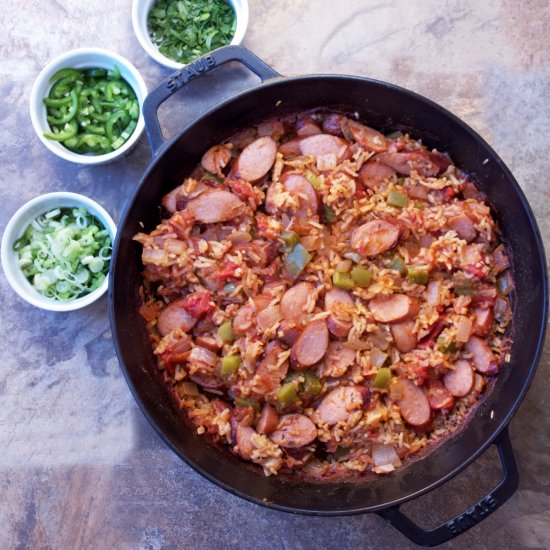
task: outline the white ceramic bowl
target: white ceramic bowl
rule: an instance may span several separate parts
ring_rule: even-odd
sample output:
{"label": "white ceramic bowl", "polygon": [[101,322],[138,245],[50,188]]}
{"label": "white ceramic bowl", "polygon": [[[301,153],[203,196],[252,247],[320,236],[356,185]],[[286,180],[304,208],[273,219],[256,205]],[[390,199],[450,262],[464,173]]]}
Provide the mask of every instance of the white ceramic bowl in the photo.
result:
{"label": "white ceramic bowl", "polygon": [[18,295],[32,305],[49,311],[69,311],[79,309],[92,303],[102,296],[108,289],[108,276],[99,288],[84,296],[71,301],[65,302],[46,297],[39,293],[24,275],[18,264],[18,255],[13,249],[13,243],[21,236],[28,225],[39,215],[57,208],[70,207],[84,207],[92,214],[97,217],[108,230],[113,241],[116,234],[116,226],[109,214],[96,202],[82,195],[68,192],[55,192],[36,197],[25,204],[15,213],[8,223],[3,235],[1,245],[1,261],[4,272],[9,283]]}
{"label": "white ceramic bowl", "polygon": [[[57,57],[47,64],[38,76],[32,88],[30,100],[30,113],[33,126],[39,138],[47,148],[61,158],[75,163],[91,165],[107,163],[121,157],[133,147],[143,132],[144,126],[143,116],[141,112],[144,100],[147,94],[147,89],[144,81],[137,69],[126,59],[115,53],[100,48],[83,48],[67,52]],[[119,149],[103,155],[89,155],[75,153],[64,147],[61,143],[46,139],[43,135],[43,131],[50,131],[50,127],[47,121],[46,107],[43,102],[43,98],[47,96],[52,85],[50,79],[54,73],[63,68],[99,68],[112,69],[115,63],[119,69],[122,77],[134,90],[140,106],[140,114],[136,128],[130,137]]]}
{"label": "white ceramic bowl", "polygon": [[[134,31],[141,45],[152,58],[159,63],[171,69],[179,69],[185,65],[168,58],[161,54],[150,38],[147,21],[149,12],[157,0],[133,0],[132,11],[132,20]],[[248,0],[227,0],[232,7],[236,15],[237,24],[235,33],[230,43],[232,45],[240,45],[243,39],[248,25],[249,13]]]}

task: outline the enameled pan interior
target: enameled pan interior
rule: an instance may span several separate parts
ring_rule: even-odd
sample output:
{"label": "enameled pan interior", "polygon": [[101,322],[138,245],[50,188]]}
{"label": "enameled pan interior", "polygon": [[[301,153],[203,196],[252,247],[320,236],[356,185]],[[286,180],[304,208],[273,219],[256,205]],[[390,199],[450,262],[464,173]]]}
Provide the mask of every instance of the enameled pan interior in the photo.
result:
{"label": "enameled pan interior", "polygon": [[[162,150],[149,168],[128,204],[119,228],[109,288],[111,321],[118,354],[130,387],[149,420],[175,452],[209,479],[230,491],[256,502],[289,511],[324,514],[336,514],[372,511],[412,498],[436,486],[461,470],[485,449],[508,422],[519,404],[534,373],[542,345],[546,315],[546,274],[544,253],[536,224],[522,192],[509,171],[488,145],[456,117],[420,96],[390,85],[362,78],[341,76],[310,76],[274,80],[241,94],[219,106],[188,127]],[[385,132],[404,128],[430,147],[449,152],[456,165],[472,175],[489,198],[505,240],[511,250],[515,284],[512,359],[497,379],[494,390],[477,410],[473,419],[465,428],[423,459],[396,473],[365,483],[286,483],[276,477],[266,478],[226,452],[209,445],[180,420],[167,393],[154,376],[156,365],[144,324],[138,312],[141,275],[140,246],[132,242],[132,236],[143,228],[150,231],[159,221],[159,206],[162,195],[177,185],[199,161],[204,150],[239,130],[284,111],[301,111],[319,107],[327,107],[356,113],[368,124]]]}

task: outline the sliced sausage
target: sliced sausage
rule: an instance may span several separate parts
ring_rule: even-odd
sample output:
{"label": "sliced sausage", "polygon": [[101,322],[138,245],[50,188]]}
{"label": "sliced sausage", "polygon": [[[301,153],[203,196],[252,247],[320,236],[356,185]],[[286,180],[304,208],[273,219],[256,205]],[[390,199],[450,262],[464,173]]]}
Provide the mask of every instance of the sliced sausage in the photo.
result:
{"label": "sliced sausage", "polygon": [[272,119],[258,125],[257,130],[259,137],[268,136],[272,138],[277,141],[283,136],[285,132],[284,125],[282,121],[278,119]]}
{"label": "sliced sausage", "polygon": [[231,171],[235,175],[250,182],[255,182],[259,180],[268,173],[275,161],[277,152],[277,144],[270,136],[264,136],[259,138],[243,149]]}
{"label": "sliced sausage", "polygon": [[384,252],[390,249],[397,244],[400,234],[400,228],[390,222],[380,219],[376,219],[368,222],[360,226],[353,231],[351,235],[350,244],[352,248],[364,256],[373,256]]}
{"label": "sliced sausage", "polygon": [[428,398],[431,409],[436,410],[450,411],[453,407],[455,402],[453,394],[448,389],[440,380],[428,380]]}
{"label": "sliced sausage", "polygon": [[498,373],[499,367],[495,357],[492,351],[486,341],[473,335],[465,345],[465,350],[472,354],[472,361],[475,369],[482,374],[494,375]]}
{"label": "sliced sausage", "polygon": [[326,319],[319,319],[308,324],[292,347],[291,358],[301,366],[305,367],[313,365],[321,360],[325,354],[328,346],[329,337]]}
{"label": "sliced sausage", "polygon": [[270,434],[270,439],[276,444],[286,448],[297,448],[305,446],[311,443],[317,436],[317,430],[315,425],[307,416],[300,414],[288,414],[281,417],[277,430]]}
{"label": "sliced sausage", "polygon": [[247,301],[237,312],[232,322],[233,331],[238,336],[242,336],[246,335],[256,321],[256,312],[261,309],[265,309],[269,305],[273,298],[266,294],[259,294],[253,298],[253,302]]}
{"label": "sliced sausage", "polygon": [[187,205],[186,210],[191,213],[196,220],[203,223],[214,223],[231,220],[238,216],[242,212],[244,205],[242,201],[235,195],[229,191],[215,189],[205,192],[190,201]]}
{"label": "sliced sausage", "polygon": [[323,133],[320,127],[310,116],[305,116],[297,119],[295,126],[297,136],[302,137],[307,137]]}
{"label": "sliced sausage", "polygon": [[317,413],[321,421],[330,426],[342,421],[344,422],[348,420],[350,415],[353,411],[362,407],[363,403],[363,395],[360,389],[355,386],[341,386],[332,390],[326,395],[317,408]]}
{"label": "sliced sausage", "polygon": [[253,449],[254,451],[254,446],[252,442],[252,437],[256,432],[252,427],[248,426],[244,426],[243,424],[239,423],[236,428],[235,433],[235,440],[238,447],[238,454],[246,460],[250,460]]}
{"label": "sliced sausage", "polygon": [[301,329],[297,327],[295,322],[291,321],[286,321],[284,318],[279,325],[278,331],[278,335],[283,342],[292,348],[301,333]]}
{"label": "sliced sausage", "polygon": [[277,341],[273,341],[268,344],[263,357],[259,363],[254,376],[252,391],[259,400],[264,399],[269,402],[276,400],[276,393],[288,372],[289,362],[285,360],[279,365],[279,358],[281,353],[287,349]]}
{"label": "sliced sausage", "polygon": [[323,133],[329,134],[341,137],[343,136],[342,125],[348,118],[343,115],[335,113],[330,114],[326,115],[323,121]]}
{"label": "sliced sausage", "polygon": [[287,320],[299,322],[303,320],[305,313],[305,307],[308,301],[309,296],[311,296],[314,291],[314,286],[308,282],[301,282],[288,289],[283,296],[281,302],[281,309],[283,317]]}
{"label": "sliced sausage", "polygon": [[162,205],[168,213],[173,214],[177,211],[178,194],[180,189],[179,186],[174,189],[165,195],[162,199]]}
{"label": "sliced sausage", "polygon": [[383,134],[354,120],[347,119],[344,123],[343,130],[346,136],[348,131],[355,141],[367,150],[379,153],[387,150],[388,145],[387,140]]}
{"label": "sliced sausage", "polygon": [[272,433],[277,427],[279,423],[279,416],[275,408],[271,405],[265,404],[263,408],[259,418],[256,424],[256,428],[257,432],[261,434],[268,435]]}
{"label": "sliced sausage", "polygon": [[343,376],[349,367],[354,364],[356,356],[356,352],[352,349],[345,347],[342,342],[338,342],[334,341],[329,343],[325,357],[324,364],[322,371],[322,376],[327,377],[338,377]]}
{"label": "sliced sausage", "polygon": [[371,161],[363,165],[359,171],[358,174],[361,181],[365,186],[374,191],[380,190],[384,182],[389,179],[393,179],[397,173],[392,168],[382,163]]}
{"label": "sliced sausage", "polygon": [[301,155],[301,151],[300,144],[302,138],[297,138],[288,141],[284,143],[279,146],[278,151],[282,154],[284,158],[295,157]]}
{"label": "sliced sausage", "polygon": [[469,243],[473,241],[477,236],[478,233],[476,229],[473,221],[465,214],[455,216],[451,217],[447,220],[447,225],[450,229],[454,230],[459,238],[464,240]]}
{"label": "sliced sausage", "polygon": [[474,309],[474,325],[473,329],[475,335],[482,336],[487,336],[491,331],[493,323],[494,318],[494,314],[492,309],[486,308],[481,308],[479,307]]}
{"label": "sliced sausage", "polygon": [[351,157],[351,152],[347,142],[339,137],[327,134],[320,134],[301,139],[300,143],[299,143],[301,154],[315,157],[333,154],[336,156],[338,164],[339,163]]}
{"label": "sliced sausage", "polygon": [[303,176],[296,174],[291,174],[281,179],[282,180],[284,187],[291,195],[297,198],[299,206],[292,212],[296,216],[302,218],[308,217],[317,214],[319,207],[319,200],[316,191],[308,180]]}
{"label": "sliced sausage", "polygon": [[443,382],[452,395],[456,397],[463,397],[471,391],[474,383],[474,372],[469,361],[461,359],[455,362],[454,369],[446,373],[443,377]]}
{"label": "sliced sausage", "polygon": [[389,323],[403,320],[406,318],[412,318],[418,314],[420,305],[418,300],[403,294],[397,294],[387,295],[379,294],[369,301],[368,306],[376,321],[384,323]]}
{"label": "sliced sausage", "polygon": [[381,153],[376,156],[377,160],[389,166],[401,174],[408,176],[415,170],[421,176],[428,177],[432,177],[444,172],[451,163],[451,161],[440,153],[423,150],[417,150],[408,152]]}
{"label": "sliced sausage", "polygon": [[190,331],[196,323],[197,319],[188,313],[183,307],[184,297],[171,303],[163,310],[161,312],[157,320],[157,327],[161,335],[164,336],[176,329],[180,329],[186,332]]}
{"label": "sliced sausage", "polygon": [[401,396],[397,402],[400,408],[401,415],[405,421],[414,427],[423,427],[431,420],[431,410],[428,398],[422,388],[416,386],[413,382],[405,378],[399,381],[401,392]]}
{"label": "sliced sausage", "polygon": [[417,337],[414,331],[414,325],[416,323],[412,320],[406,320],[401,322],[391,324],[390,329],[397,349],[402,353],[407,353],[416,347],[417,341]]}
{"label": "sliced sausage", "polygon": [[354,303],[353,299],[349,293],[342,289],[334,288],[326,292],[324,301],[325,311],[335,312],[328,317],[328,330],[334,335],[340,338],[346,338],[348,335],[352,327],[352,322],[346,319],[340,318],[337,313],[338,306],[336,304],[343,304],[347,306],[354,307]]}
{"label": "sliced sausage", "polygon": [[215,145],[208,150],[202,157],[201,162],[202,167],[209,173],[214,174],[222,175],[222,171],[227,165],[231,159],[231,151],[224,145]]}

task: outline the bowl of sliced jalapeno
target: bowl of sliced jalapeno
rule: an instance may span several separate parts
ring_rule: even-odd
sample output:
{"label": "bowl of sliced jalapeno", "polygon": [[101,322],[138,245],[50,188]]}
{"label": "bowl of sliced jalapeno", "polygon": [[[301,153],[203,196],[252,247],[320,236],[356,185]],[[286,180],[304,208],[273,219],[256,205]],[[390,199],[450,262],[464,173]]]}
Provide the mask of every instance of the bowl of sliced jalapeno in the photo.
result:
{"label": "bowl of sliced jalapeno", "polygon": [[38,137],[53,153],[66,160],[82,164],[102,164],[117,159],[129,151],[139,138],[144,128],[141,110],[147,91],[145,83],[136,68],[120,55],[99,48],[84,48],[70,51],[52,60],[41,72],[35,82],[31,93],[30,106],[31,119]]}

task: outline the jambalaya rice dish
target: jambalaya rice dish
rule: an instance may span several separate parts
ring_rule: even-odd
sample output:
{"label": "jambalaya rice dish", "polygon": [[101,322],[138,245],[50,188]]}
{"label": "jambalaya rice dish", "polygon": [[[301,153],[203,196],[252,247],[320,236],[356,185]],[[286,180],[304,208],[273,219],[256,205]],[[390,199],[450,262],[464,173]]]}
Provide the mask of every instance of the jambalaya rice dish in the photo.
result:
{"label": "jambalaya rice dish", "polygon": [[471,178],[455,166],[447,154],[427,149],[421,142],[399,132],[387,136],[343,114],[313,111],[274,119],[245,130],[206,151],[195,171],[162,199],[161,223],[150,233],[139,233],[133,238],[143,246],[143,303],[140,312],[145,320],[162,377],[176,403],[199,433],[261,467],[265,475],[290,474],[317,480],[387,474],[422,454],[462,426],[488,391],[496,374],[509,363],[512,280],[507,256],[489,207]]}

